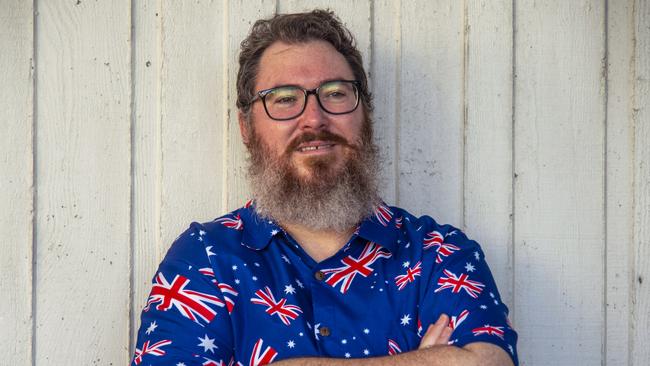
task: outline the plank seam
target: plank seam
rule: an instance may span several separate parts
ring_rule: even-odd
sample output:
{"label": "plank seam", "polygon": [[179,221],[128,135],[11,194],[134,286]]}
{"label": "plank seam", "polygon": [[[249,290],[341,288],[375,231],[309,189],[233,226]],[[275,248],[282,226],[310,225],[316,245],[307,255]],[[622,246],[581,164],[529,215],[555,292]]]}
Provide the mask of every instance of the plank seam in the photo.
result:
{"label": "plank seam", "polygon": [[609,76],[608,39],[609,35],[608,22],[609,11],[608,4],[608,0],[603,0],[604,6],[604,15],[603,24],[604,32],[603,59],[601,62],[601,78],[604,84],[603,91],[604,91],[603,100],[603,132],[603,157],[602,161],[603,167],[603,185],[602,189],[603,201],[603,226],[604,250],[602,255],[604,272],[603,277],[603,304],[602,302],[604,330],[601,336],[602,352],[602,357],[601,362],[606,365],[607,359],[608,347],[607,343],[608,325],[608,265],[607,267],[608,259],[608,221],[608,198],[607,194],[608,190],[608,171],[607,167],[608,135],[608,114],[609,108],[608,104],[609,98],[609,85],[608,80]]}
{"label": "plank seam", "polygon": [[462,136],[461,161],[463,165],[462,174],[460,178],[460,193],[461,221],[460,226],[465,230],[467,230],[466,224],[467,220],[466,183],[466,179],[468,166],[467,141],[468,113],[468,97],[467,99],[469,60],[469,30],[468,7],[467,0],[463,1],[463,20],[462,24],[463,30],[463,52],[462,57],[463,61],[462,72],[462,85],[461,89],[462,97]]}
{"label": "plank seam", "polygon": [[37,90],[38,80],[37,76],[38,48],[38,0],[33,0],[32,49],[32,149],[32,244],[32,252],[31,305],[31,356],[31,365],[35,366],[36,355],[37,311],[37,259],[38,239],[37,230],[38,218],[38,197],[37,193],[38,171],[37,143],[38,139],[37,129],[38,125],[38,99]]}
{"label": "plank seam", "polygon": [[516,169],[516,93],[516,78],[517,80],[516,55],[516,0],[512,0],[511,6],[512,8],[511,20],[512,40],[511,52],[512,74],[511,97],[511,155],[511,190],[512,194],[511,205],[511,237],[510,260],[512,266],[511,272],[510,291],[511,295],[510,318],[514,320],[516,313],[516,296],[515,292],[516,274],[516,262],[515,260],[516,238],[516,178],[517,174]]}
{"label": "plank seam", "polygon": [[134,77],[135,73],[135,55],[136,51],[135,30],[135,25],[134,20],[136,12],[135,2],[130,0],[130,39],[131,43],[130,52],[130,84],[131,89],[130,102],[130,134],[129,138],[130,142],[130,183],[129,222],[129,243],[128,260],[129,270],[128,323],[128,332],[127,359],[133,354],[134,342],[133,332],[135,325],[134,315],[135,311],[134,307],[135,297],[134,275],[135,239],[134,235],[135,229],[135,216],[134,212],[135,190],[135,147],[136,143],[135,138],[135,119],[136,121],[135,108],[136,82]]}
{"label": "plank seam", "polygon": [[402,36],[401,17],[402,13],[401,2],[399,2],[395,5],[397,15],[395,18],[398,33],[395,56],[395,104],[394,108],[395,136],[394,135],[395,148],[393,153],[394,167],[394,189],[395,205],[400,207],[400,178],[400,137],[401,125],[402,85],[401,75],[402,59]]}
{"label": "plank seam", "polygon": [[229,210],[228,203],[228,197],[230,178],[229,180],[228,165],[230,151],[228,142],[231,113],[231,99],[229,91],[230,79],[229,57],[231,51],[229,45],[229,27],[230,1],[226,0],[223,4],[222,41],[222,47],[226,49],[222,54],[223,73],[222,82],[222,88],[225,92],[222,97],[223,103],[222,125],[224,133],[222,135],[222,146],[224,147],[222,157],[222,180],[221,203],[221,207],[219,215],[225,210]]}
{"label": "plank seam", "polygon": [[637,0],[632,0],[632,55],[630,63],[630,79],[631,96],[630,100],[631,106],[631,129],[632,139],[631,143],[632,147],[632,174],[631,178],[632,196],[632,221],[631,225],[632,233],[632,239],[627,247],[628,253],[631,253],[629,260],[630,270],[628,276],[628,283],[630,287],[628,294],[629,317],[628,318],[628,356],[628,365],[632,366],[635,347],[636,338],[633,331],[635,326],[636,312],[635,300],[636,292],[636,274],[635,246],[637,242],[636,218],[638,199],[636,192],[637,170],[637,156],[636,152],[637,130],[636,126],[637,118],[636,108],[638,108],[636,83],[637,67]]}

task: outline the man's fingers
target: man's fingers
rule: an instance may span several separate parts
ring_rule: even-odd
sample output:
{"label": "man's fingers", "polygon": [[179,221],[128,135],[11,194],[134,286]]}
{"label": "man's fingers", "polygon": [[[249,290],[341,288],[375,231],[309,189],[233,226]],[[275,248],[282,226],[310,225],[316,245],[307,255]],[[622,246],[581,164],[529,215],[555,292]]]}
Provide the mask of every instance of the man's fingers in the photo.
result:
{"label": "man's fingers", "polygon": [[451,337],[452,332],[453,334],[453,330],[450,326],[446,326],[441,333],[441,334],[436,343],[437,344],[447,345]]}
{"label": "man's fingers", "polygon": [[439,344],[447,344],[450,334],[445,337],[443,333],[447,327],[449,321],[449,317],[445,314],[442,314],[437,321],[429,326],[419,345],[419,349],[430,347]]}

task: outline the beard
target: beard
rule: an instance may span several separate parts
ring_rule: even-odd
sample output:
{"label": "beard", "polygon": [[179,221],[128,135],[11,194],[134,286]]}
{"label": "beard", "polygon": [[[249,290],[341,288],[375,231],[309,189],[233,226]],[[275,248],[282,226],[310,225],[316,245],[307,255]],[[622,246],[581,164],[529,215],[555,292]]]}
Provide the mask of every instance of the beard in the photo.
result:
{"label": "beard", "polygon": [[[290,142],[284,153],[277,155],[257,136],[252,123],[247,147],[249,152],[248,173],[257,214],[282,224],[297,224],[313,230],[331,230],[343,232],[352,228],[368,217],[381,202],[377,190],[378,162],[378,150],[372,139],[372,132],[370,120],[366,119],[362,128],[361,138],[353,143],[348,142],[345,138],[327,131],[304,133]],[[343,149],[343,163],[337,167],[332,156],[319,156],[305,159],[303,170],[308,172],[301,177],[291,157],[301,143],[316,140],[335,143]]]}

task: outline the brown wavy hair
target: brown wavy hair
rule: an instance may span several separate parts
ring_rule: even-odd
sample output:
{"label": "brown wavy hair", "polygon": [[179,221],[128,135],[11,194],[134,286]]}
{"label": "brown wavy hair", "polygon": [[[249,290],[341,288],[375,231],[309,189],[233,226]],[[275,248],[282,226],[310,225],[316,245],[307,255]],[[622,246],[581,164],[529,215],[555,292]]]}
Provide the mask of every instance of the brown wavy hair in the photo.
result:
{"label": "brown wavy hair", "polygon": [[332,11],[316,9],[310,12],[289,14],[277,14],[271,18],[258,20],[254,24],[248,36],[241,43],[241,51],[239,57],[239,68],[237,76],[237,106],[244,115],[248,116],[255,93],[254,89],[260,61],[262,54],[269,46],[278,41],[290,44],[305,43],[311,41],[320,40],[328,42],[340,53],[344,56],[351,68],[355,78],[360,84],[360,96],[362,105],[368,119],[373,107],[371,94],[368,89],[367,76],[363,66],[362,56],[356,46],[356,42],[352,34]]}

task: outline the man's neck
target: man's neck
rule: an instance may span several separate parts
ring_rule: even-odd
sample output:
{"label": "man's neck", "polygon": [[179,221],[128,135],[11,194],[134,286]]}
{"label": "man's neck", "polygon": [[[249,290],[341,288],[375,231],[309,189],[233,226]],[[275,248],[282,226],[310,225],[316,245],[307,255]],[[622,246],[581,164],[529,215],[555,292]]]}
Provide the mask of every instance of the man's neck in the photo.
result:
{"label": "man's neck", "polygon": [[288,224],[284,223],[281,226],[292,236],[309,256],[317,262],[320,262],[332,256],[342,248],[348,241],[354,232],[355,226],[342,232],[331,230],[313,230],[301,225]]}

